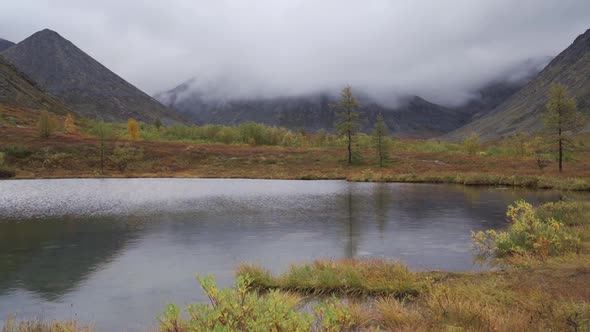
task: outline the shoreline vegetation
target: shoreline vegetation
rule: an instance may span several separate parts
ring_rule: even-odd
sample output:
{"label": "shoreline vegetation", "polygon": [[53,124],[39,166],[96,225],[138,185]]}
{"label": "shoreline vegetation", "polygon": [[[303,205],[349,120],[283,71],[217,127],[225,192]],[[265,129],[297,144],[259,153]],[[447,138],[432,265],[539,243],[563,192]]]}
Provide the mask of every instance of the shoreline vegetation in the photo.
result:
{"label": "shoreline vegetation", "polygon": [[477,137],[471,136],[459,143],[436,139],[422,139],[379,137],[378,149],[373,147],[374,137],[360,133],[355,136],[353,162],[348,165],[347,142],[342,137],[327,132],[305,133],[251,123],[234,127],[212,125],[198,126],[156,126],[132,121],[128,124],[103,123],[65,117],[43,115],[43,123],[54,124],[55,128],[45,137],[47,130],[39,131],[38,121],[31,117],[29,110],[2,107],[0,116],[0,178],[29,179],[44,178],[115,178],[138,177],[288,179],[314,180],[331,179],[368,182],[444,183],[467,185],[485,185],[580,191],[590,191],[590,154],[584,144],[590,137],[586,135],[577,136],[578,148],[574,154],[569,152],[564,156],[563,172],[558,172],[558,162],[552,154],[539,154],[539,138],[523,133],[492,142],[481,143]]}
{"label": "shoreline vegetation", "polygon": [[366,132],[359,106],[350,86],[343,88],[339,102],[331,106],[338,111],[335,115],[335,132],[294,130],[251,122],[235,125],[164,125],[158,118],[152,125],[129,119],[127,123],[111,123],[74,117],[70,114],[62,116],[43,110],[39,111],[4,106],[0,107],[0,178],[165,177],[288,179],[345,179],[349,181],[447,183],[470,185],[488,185],[583,191],[590,191],[590,156],[587,135],[578,134],[588,120],[577,109],[575,100],[569,97],[566,86],[553,85],[543,118],[544,128],[535,134],[520,132],[484,144],[476,133],[470,133],[460,143],[441,139],[401,139],[391,137],[382,115],[378,116],[371,131]]}

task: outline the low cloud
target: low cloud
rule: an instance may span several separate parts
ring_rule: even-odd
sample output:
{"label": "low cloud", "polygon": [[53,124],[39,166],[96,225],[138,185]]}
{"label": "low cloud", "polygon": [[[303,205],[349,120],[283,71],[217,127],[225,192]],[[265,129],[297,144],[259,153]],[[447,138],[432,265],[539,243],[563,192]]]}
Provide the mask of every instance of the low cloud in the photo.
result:
{"label": "low cloud", "polygon": [[381,0],[261,0],[248,2],[239,0],[128,0],[79,1],[75,0],[19,0],[3,4],[0,14],[0,37],[17,42],[38,30],[49,28],[55,30],[127,80],[151,94],[169,89],[194,76],[197,84],[226,97],[297,95],[336,89],[347,83],[385,101],[395,100],[398,95],[417,95],[447,105],[458,104],[470,97],[483,84],[507,74],[514,76],[511,68],[525,61],[559,53],[590,26],[590,2],[586,0],[499,0],[403,1]]}

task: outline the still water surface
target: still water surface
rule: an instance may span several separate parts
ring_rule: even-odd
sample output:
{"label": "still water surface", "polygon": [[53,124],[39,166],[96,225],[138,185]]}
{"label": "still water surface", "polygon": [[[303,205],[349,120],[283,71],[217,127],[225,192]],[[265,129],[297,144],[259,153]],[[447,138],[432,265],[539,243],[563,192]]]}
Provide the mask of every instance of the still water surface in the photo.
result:
{"label": "still water surface", "polygon": [[94,324],[98,331],[120,330],[139,331],[155,324],[155,318],[169,302],[181,304],[206,301],[194,277],[195,272],[214,275],[222,285],[231,285],[235,266],[240,262],[260,263],[276,272],[283,271],[292,263],[327,257],[383,257],[401,260],[414,269],[479,270],[469,250],[470,231],[502,227],[506,206],[518,198],[538,202],[559,200],[558,192],[444,185],[352,183],[341,181],[300,181],[200,179],[74,179],[70,180],[38,180],[0,181],[0,322],[10,312],[23,318],[60,319],[74,318]]}

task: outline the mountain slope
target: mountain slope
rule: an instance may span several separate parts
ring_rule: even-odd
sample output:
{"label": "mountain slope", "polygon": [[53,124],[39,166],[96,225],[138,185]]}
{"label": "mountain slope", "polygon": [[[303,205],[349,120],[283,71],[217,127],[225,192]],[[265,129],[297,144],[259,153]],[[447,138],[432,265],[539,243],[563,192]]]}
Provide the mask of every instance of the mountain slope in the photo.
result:
{"label": "mountain slope", "polygon": [[21,107],[33,109],[45,109],[60,114],[66,113],[68,109],[63,103],[51,95],[41,90],[36,83],[31,80],[0,56],[0,105],[5,105]]}
{"label": "mountain slope", "polygon": [[509,67],[500,74],[498,78],[492,80],[477,91],[478,98],[472,100],[456,109],[473,114],[473,120],[481,117],[487,114],[507,100],[538,75],[554,57],[543,56],[530,59]]}
{"label": "mountain slope", "polygon": [[14,43],[4,39],[0,38],[0,52],[11,47],[15,45]]}
{"label": "mountain slope", "polygon": [[[207,123],[233,125],[251,121],[294,129],[299,129],[311,131],[322,129],[333,130],[336,111],[329,106],[337,101],[336,97],[326,94],[318,94],[296,97],[287,97],[227,100],[211,99],[205,94],[191,88],[193,80],[190,80],[169,91],[156,95],[157,100],[199,123]],[[446,108],[429,102],[419,97],[407,98],[399,107],[393,108],[384,107],[367,97],[360,96],[360,100],[363,117],[366,121],[365,129],[369,129],[373,124],[378,114],[382,113],[389,128],[395,136],[410,137],[433,137],[457,128],[465,123],[471,118],[469,114]]]}
{"label": "mountain slope", "polygon": [[542,127],[541,115],[543,114],[548,98],[548,92],[552,84],[561,83],[567,86],[571,94],[576,97],[579,110],[590,114],[590,29],[577,38],[570,46],[550,62],[538,75],[515,94],[488,114],[448,135],[452,138],[458,138],[468,134],[473,131],[478,133],[486,140],[511,134],[519,130],[534,132]]}
{"label": "mountain slope", "polygon": [[184,120],[178,114],[164,106],[123,79],[92,58],[56,32],[47,29],[36,33],[16,45],[5,50],[0,54],[35,81],[45,90],[58,97],[70,106],[73,111],[86,117],[111,121],[125,121],[129,118],[134,118],[142,121],[151,122],[158,118],[165,122],[179,122]]}

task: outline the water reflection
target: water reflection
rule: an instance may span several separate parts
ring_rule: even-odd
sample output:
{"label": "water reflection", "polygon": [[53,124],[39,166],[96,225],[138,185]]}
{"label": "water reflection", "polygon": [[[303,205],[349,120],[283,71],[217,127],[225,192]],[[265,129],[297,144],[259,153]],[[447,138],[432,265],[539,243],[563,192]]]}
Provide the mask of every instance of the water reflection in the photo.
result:
{"label": "water reflection", "polygon": [[385,227],[388,220],[388,214],[393,197],[389,188],[388,184],[382,183],[374,186],[373,196],[374,206],[374,213],[378,228],[381,239],[383,238],[385,231]]}
{"label": "water reflection", "polygon": [[259,263],[276,272],[285,270],[290,264],[325,257],[384,257],[403,260],[414,269],[473,270],[472,256],[468,248],[470,231],[503,226],[506,205],[518,199],[540,202],[560,199],[559,193],[438,185],[351,183],[336,181],[189,180],[183,179],[122,179],[114,180],[0,181],[0,317],[5,317],[8,312],[53,318],[70,318],[75,314],[81,321],[96,321],[100,330],[121,330],[122,325],[141,332],[169,302],[183,303],[205,301],[194,280],[194,272],[214,274],[222,285],[231,285],[236,264],[245,261]]}
{"label": "water reflection", "polygon": [[73,219],[57,220],[47,220],[42,223],[6,223],[0,224],[0,295],[16,288],[22,288],[35,293],[47,300],[56,300],[64,294],[77,288],[81,281],[85,279],[95,270],[106,264],[119,254],[134,237],[136,221],[132,217],[120,218],[116,223],[114,218],[106,218],[97,222]]}

